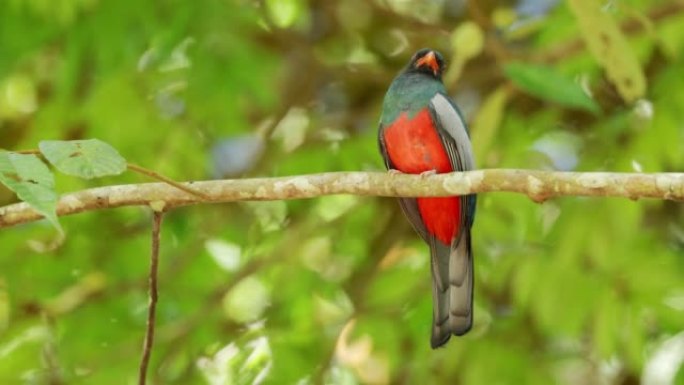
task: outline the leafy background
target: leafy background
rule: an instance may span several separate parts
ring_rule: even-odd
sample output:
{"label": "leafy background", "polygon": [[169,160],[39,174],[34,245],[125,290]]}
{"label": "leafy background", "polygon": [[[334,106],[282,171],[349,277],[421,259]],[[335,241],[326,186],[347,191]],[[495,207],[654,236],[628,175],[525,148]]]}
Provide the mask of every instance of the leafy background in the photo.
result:
{"label": "leafy background", "polygon": [[[444,80],[469,121],[479,167],[638,172],[680,171],[684,166],[684,5],[680,0],[656,1],[522,0],[518,1],[284,0],[247,1],[7,0],[0,9],[0,147],[9,150],[37,148],[40,141],[98,138],[113,145],[127,159],[178,180],[300,174],[327,171],[383,169],[376,148],[376,129],[383,92],[414,50],[428,45],[445,53],[451,64]],[[476,259],[475,325],[471,333],[433,352],[428,345],[431,305],[427,249],[414,235],[392,199],[340,196],[300,201],[207,205],[179,209],[166,216],[163,228],[157,337],[150,375],[155,384],[323,384],[453,383],[684,384],[684,209],[676,202],[565,198],[538,204],[512,193],[481,195],[473,234]],[[146,282],[151,214],[148,209],[124,208],[59,218],[67,237],[62,242],[47,221],[0,230],[0,382],[10,384],[135,384],[146,315]],[[57,173],[55,183],[60,194],[101,185],[145,182],[141,175],[127,174],[88,181]],[[15,195],[0,186],[0,206],[18,201]]]}

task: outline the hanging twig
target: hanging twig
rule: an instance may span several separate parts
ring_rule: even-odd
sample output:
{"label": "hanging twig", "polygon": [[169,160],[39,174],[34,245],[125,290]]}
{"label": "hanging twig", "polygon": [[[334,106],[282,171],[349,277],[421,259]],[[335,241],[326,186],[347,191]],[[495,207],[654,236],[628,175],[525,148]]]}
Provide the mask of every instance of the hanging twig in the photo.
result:
{"label": "hanging twig", "polygon": [[158,264],[160,237],[160,231],[163,214],[163,212],[155,210],[153,216],[152,236],[149,278],[149,295],[148,312],[145,337],[143,345],[143,350],[139,372],[139,385],[145,385],[149,360],[151,355],[154,338],[156,311],[156,306],[158,298],[157,282]]}

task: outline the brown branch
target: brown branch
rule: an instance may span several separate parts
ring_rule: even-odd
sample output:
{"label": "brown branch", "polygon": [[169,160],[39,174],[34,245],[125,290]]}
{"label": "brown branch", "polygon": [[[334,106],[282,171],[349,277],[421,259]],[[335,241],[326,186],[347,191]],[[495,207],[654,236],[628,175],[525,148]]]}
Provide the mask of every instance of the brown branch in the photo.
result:
{"label": "brown branch", "polygon": [[[201,203],[213,203],[243,201],[298,199],[338,194],[349,194],[367,196],[405,197],[420,196],[446,196],[490,192],[513,192],[527,195],[537,203],[558,196],[589,196],[622,197],[631,199],[650,198],[673,200],[684,200],[684,173],[650,173],[570,172],[563,172],[505,169],[490,169],[466,172],[425,176],[376,172],[339,172],[282,177],[206,181],[183,184],[206,194],[207,199],[199,199],[164,183],[133,184],[103,187],[76,192],[62,196],[57,204],[57,214],[61,216],[99,209],[140,205],[155,205],[168,208]],[[0,228],[38,220],[43,218],[24,202],[0,207]]]}
{"label": "brown branch", "polygon": [[156,311],[156,306],[158,298],[157,282],[158,270],[158,262],[160,238],[160,231],[163,214],[161,211],[154,211],[153,217],[152,238],[149,278],[149,295],[148,314],[146,326],[146,332],[143,347],[143,351],[139,371],[139,385],[145,385],[146,381],[148,364],[151,355],[154,338]]}

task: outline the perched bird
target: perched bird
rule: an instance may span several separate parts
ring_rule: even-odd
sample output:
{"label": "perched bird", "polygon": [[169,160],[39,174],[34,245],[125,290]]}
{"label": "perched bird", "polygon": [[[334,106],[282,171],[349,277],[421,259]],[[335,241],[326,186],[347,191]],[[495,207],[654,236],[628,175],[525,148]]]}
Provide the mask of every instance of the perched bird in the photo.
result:
{"label": "perched bird", "polygon": [[[408,65],[393,81],[385,96],[379,130],[379,146],[387,169],[411,174],[440,173],[470,170],[474,168],[472,149],[465,122],[455,104],[448,96],[441,79],[444,68],[444,61],[440,53],[429,49],[421,49],[413,55]],[[432,349],[444,345],[452,335],[463,335],[471,329],[473,314],[473,256],[471,246],[471,229],[475,215],[476,195],[457,197],[419,198],[400,198],[399,203],[405,215],[417,232],[430,247],[433,288],[433,321],[431,343]]]}

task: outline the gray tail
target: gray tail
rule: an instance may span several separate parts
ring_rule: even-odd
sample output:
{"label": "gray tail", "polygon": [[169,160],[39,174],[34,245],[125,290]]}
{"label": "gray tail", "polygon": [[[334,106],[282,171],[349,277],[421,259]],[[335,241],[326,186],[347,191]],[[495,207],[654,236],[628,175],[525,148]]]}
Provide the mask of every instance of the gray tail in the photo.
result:
{"label": "gray tail", "polygon": [[442,244],[439,240],[434,240],[431,246],[431,259],[433,286],[433,323],[431,341],[431,345],[433,349],[444,345],[450,338],[452,334],[458,336],[463,335],[471,329],[473,316],[472,302],[473,298],[473,260],[470,242],[470,229],[462,233],[460,237],[449,246]]}

